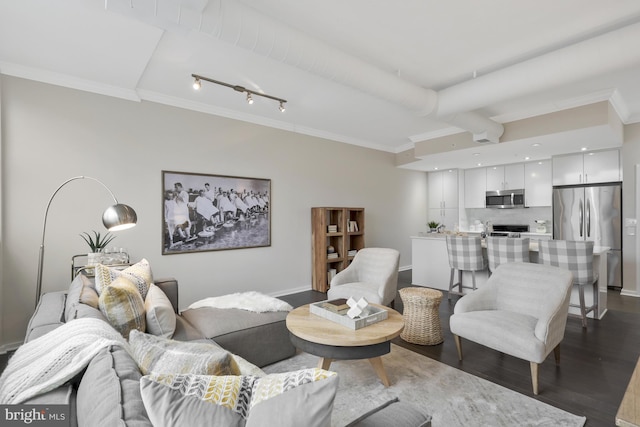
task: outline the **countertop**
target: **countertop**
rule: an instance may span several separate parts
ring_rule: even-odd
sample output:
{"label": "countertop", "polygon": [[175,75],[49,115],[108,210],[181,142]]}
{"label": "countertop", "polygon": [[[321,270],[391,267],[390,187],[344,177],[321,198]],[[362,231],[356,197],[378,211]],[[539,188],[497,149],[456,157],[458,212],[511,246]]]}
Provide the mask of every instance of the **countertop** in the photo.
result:
{"label": "countertop", "polygon": [[[411,239],[422,240],[444,240],[447,235],[454,235],[454,233],[425,233],[424,235],[412,236],[411,235]],[[594,246],[594,255],[600,255],[609,251],[611,247],[599,246]],[[538,252],[538,241],[531,241],[529,247],[531,252]],[[483,248],[486,248],[486,244],[483,238],[482,243]],[[538,234],[543,236],[547,236],[550,234]],[[526,233],[527,235],[531,235],[536,233]],[[461,233],[462,236],[467,233]]]}

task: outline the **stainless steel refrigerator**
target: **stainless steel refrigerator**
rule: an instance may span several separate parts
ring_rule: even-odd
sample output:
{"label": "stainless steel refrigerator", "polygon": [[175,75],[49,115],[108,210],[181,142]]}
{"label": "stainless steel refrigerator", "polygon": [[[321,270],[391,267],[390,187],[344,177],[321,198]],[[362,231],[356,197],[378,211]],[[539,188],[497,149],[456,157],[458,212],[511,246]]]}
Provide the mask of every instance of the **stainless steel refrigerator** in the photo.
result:
{"label": "stainless steel refrigerator", "polygon": [[553,188],[553,238],[561,240],[593,241],[596,246],[606,246],[612,248],[607,257],[608,286],[622,287],[622,197],[621,184],[602,184],[604,185],[557,187]]}

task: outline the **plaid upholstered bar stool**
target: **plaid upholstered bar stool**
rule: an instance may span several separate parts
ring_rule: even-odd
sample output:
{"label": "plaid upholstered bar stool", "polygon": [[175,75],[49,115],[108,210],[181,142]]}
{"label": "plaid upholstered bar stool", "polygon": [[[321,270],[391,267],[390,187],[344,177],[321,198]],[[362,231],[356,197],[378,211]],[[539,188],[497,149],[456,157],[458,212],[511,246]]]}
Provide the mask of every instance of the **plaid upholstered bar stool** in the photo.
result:
{"label": "plaid upholstered bar stool", "polygon": [[486,237],[489,276],[501,264],[511,262],[529,262],[529,238],[515,238],[493,237]]}
{"label": "plaid upholstered bar stool", "polygon": [[[539,243],[539,263],[559,267],[571,271],[573,275],[573,285],[578,285],[580,305],[570,304],[570,306],[580,308],[582,320],[582,327],[587,328],[586,315],[591,312],[597,313],[598,307],[598,277],[593,270],[593,251],[594,243],[589,241],[541,240]],[[584,286],[592,286],[593,290],[593,304],[587,308],[585,303]]]}
{"label": "plaid upholstered bar stool", "polygon": [[[482,253],[481,237],[471,237],[453,236],[447,235],[447,243],[448,257],[451,270],[448,299],[451,299],[451,295],[464,295],[463,288],[476,290],[476,283],[475,272],[486,269],[486,263]],[[462,281],[462,277],[463,271],[470,271],[472,276],[472,286],[463,286]],[[456,269],[458,272],[458,282],[454,284],[454,277]],[[453,291],[457,285],[459,291]]]}

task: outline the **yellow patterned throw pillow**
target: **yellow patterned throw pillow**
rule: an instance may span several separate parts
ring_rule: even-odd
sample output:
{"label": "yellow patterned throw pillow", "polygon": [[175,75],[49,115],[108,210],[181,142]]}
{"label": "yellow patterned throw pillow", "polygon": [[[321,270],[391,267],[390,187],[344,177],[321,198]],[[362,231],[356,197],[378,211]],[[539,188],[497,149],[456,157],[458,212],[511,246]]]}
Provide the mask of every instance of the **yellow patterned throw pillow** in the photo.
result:
{"label": "yellow patterned throw pillow", "polygon": [[142,259],[141,261],[123,270],[120,270],[100,264],[95,267],[95,288],[99,295],[108,286],[118,277],[123,277],[133,282],[144,300],[148,291],[148,289],[153,280],[152,272],[149,264],[146,259]]}
{"label": "yellow patterned throw pillow", "polygon": [[133,356],[144,375],[153,372],[183,374],[212,375],[240,375],[240,369],[232,354],[217,345],[203,342],[187,342],[177,341],[132,330],[129,341]]}
{"label": "yellow patterned throw pillow", "polygon": [[132,330],[146,331],[146,317],[145,313],[144,302],[136,286],[130,281],[123,277],[117,277],[110,285],[103,289],[98,301],[100,310],[114,328],[122,334],[124,338],[128,339]]}
{"label": "yellow patterned throw pillow", "polygon": [[246,420],[249,416],[250,412],[256,405],[295,389],[301,386],[337,376],[335,372],[314,368],[279,374],[272,374],[264,377],[242,376],[219,376],[153,373],[145,377],[152,381],[166,386],[186,396],[191,396],[209,404],[222,406],[231,410]]}

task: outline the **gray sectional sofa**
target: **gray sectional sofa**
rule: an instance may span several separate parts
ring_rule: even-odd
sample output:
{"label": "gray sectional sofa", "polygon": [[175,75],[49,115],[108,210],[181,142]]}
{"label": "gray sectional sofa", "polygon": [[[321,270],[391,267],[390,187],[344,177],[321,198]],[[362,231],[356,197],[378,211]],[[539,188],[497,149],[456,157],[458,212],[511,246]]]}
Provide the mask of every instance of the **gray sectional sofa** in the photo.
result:
{"label": "gray sectional sofa", "polygon": [[[287,426],[329,427],[339,378],[335,373],[314,369],[283,374],[283,383],[298,381],[302,373],[322,376],[288,390],[251,408],[251,412],[243,419],[229,409],[195,400],[190,396],[153,382],[141,372],[141,366],[123,346],[111,345],[100,349],[83,371],[64,385],[23,402],[27,405],[61,405],[68,410],[69,427],[109,427],[118,426],[141,427],[171,427],[181,425],[196,427],[208,425],[256,427]],[[296,350],[291,343],[285,322],[287,312],[256,313],[235,309],[218,309],[209,307],[178,312],[178,282],[171,278],[152,281],[164,293],[173,307],[176,323],[170,342],[180,346],[179,342],[202,343],[234,354],[240,366],[241,378],[265,378],[269,388],[273,388],[271,381],[259,368],[293,356]],[[97,305],[93,281],[82,275],[78,275],[67,291],[51,292],[43,295],[28,325],[25,343],[29,343],[51,332],[74,319],[95,318],[110,324]],[[371,411],[350,423],[348,427],[373,427],[390,425],[424,427],[431,426],[430,417],[410,404],[399,402],[395,399]],[[179,381],[191,381],[199,375],[186,376]],[[254,381],[253,389],[259,388],[258,380],[247,380]]]}
{"label": "gray sectional sofa", "polygon": [[[97,427],[101,426],[110,427],[118,425],[135,426],[152,426],[141,397],[140,382],[142,375],[136,363],[123,347],[111,346],[100,351],[92,360],[85,371],[71,383],[31,399],[25,404],[70,405],[70,425]],[[203,317],[204,311],[200,311],[200,315],[191,314],[207,328],[204,333],[178,313],[178,282],[173,278],[154,280],[154,284],[166,294],[174,308],[176,317],[176,328],[172,338],[179,341],[203,340],[210,342],[220,339],[229,350],[259,367],[290,357],[295,354],[295,349],[290,342],[284,321],[286,312],[269,313],[265,316],[233,309],[227,310],[223,313],[213,310],[219,317],[226,314],[224,323],[220,319]],[[83,302],[83,287],[91,284],[91,280],[79,274],[67,291],[51,292],[43,295],[28,325],[25,342],[29,342],[48,333],[72,319],[91,317],[107,321],[99,309]],[[218,321],[221,327],[216,329],[214,325]]]}

